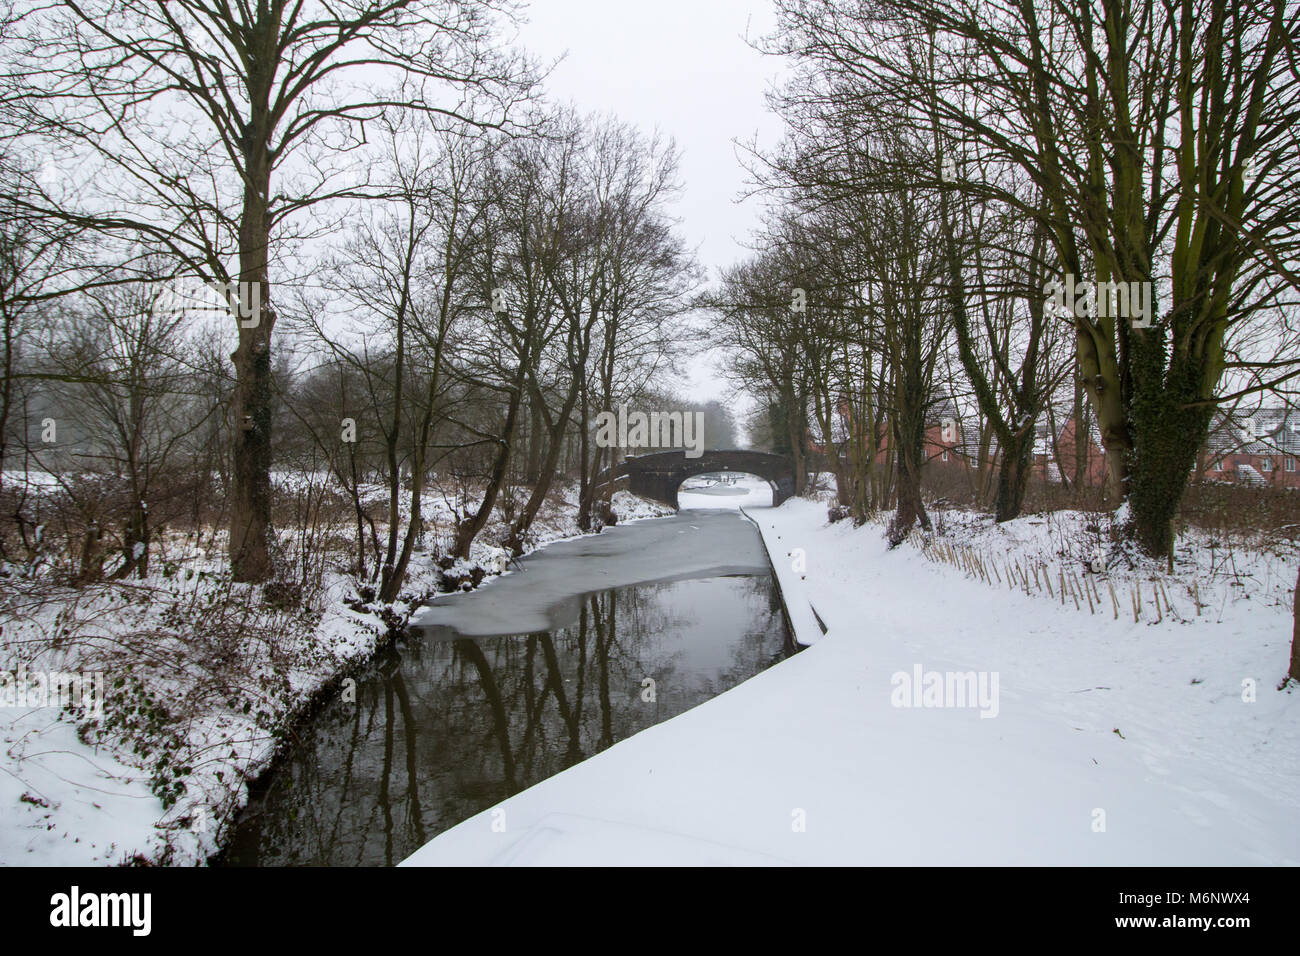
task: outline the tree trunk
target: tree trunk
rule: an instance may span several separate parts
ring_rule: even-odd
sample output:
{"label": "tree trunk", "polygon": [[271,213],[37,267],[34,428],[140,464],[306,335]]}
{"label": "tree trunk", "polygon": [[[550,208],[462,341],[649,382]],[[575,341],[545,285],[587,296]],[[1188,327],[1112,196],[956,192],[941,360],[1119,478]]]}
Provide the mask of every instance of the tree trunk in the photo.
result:
{"label": "tree trunk", "polygon": [[807,469],[804,451],[804,437],[806,418],[805,406],[798,396],[792,390],[787,394],[786,409],[786,426],[791,458],[794,466],[794,495],[799,496],[805,493],[807,481]]}
{"label": "tree trunk", "polygon": [[508,471],[523,395],[523,380],[526,358],[520,358],[519,370],[516,374],[498,449],[482,502],[474,514],[459,523],[453,555],[462,558],[468,558],[471,545],[490,517]]}
{"label": "tree trunk", "polygon": [[1293,638],[1291,648],[1290,665],[1288,675],[1292,680],[1300,682],[1300,573],[1298,573],[1295,593],[1293,597]]}
{"label": "tree trunk", "polygon": [[588,435],[590,408],[587,390],[584,386],[579,409],[580,414],[579,425],[579,503],[578,526],[584,532],[591,529],[596,489],[595,481],[600,469],[603,449],[596,446],[594,453],[594,461],[591,455],[591,445]]}
{"label": "tree trunk", "polygon": [[1083,388],[1077,368],[1074,375],[1074,381],[1072,411],[1074,424],[1074,452],[1073,487],[1076,504],[1080,499],[1083,487],[1091,480],[1089,464],[1091,453],[1090,431],[1087,427]]}
{"label": "tree trunk", "polygon": [[[1133,446],[1129,495],[1132,535],[1149,556],[1167,558],[1173,546],[1172,520],[1176,515],[1214,412],[1212,406],[1193,404],[1203,397],[1203,384],[1197,368],[1187,368],[1175,358],[1167,377],[1160,374],[1164,364],[1164,333],[1156,328],[1144,330],[1142,339],[1135,333],[1130,348],[1135,393],[1131,410]],[[1146,376],[1157,375],[1152,382]]]}
{"label": "tree trunk", "polygon": [[888,539],[891,547],[897,547],[918,523],[926,530],[930,530],[930,522],[922,499],[921,482],[924,457],[924,409],[919,401],[897,409],[894,436],[898,469],[896,512],[888,530]]}
{"label": "tree trunk", "polygon": [[93,519],[88,523],[80,555],[78,571],[74,584],[78,586],[99,582],[103,576],[102,532],[97,522]]}
{"label": "tree trunk", "polygon": [[[1132,450],[1128,402],[1113,341],[1085,327],[1076,325],[1076,350],[1078,374],[1095,414],[1107,463],[1107,495],[1111,501],[1121,501],[1128,496],[1129,484],[1129,468]],[[1109,281],[1111,276],[1098,272],[1097,281]]]}
{"label": "tree trunk", "polygon": [[1153,557],[1168,557],[1173,547],[1172,522],[1178,511],[1198,454],[1202,439],[1208,428],[1208,413],[1198,409],[1180,412],[1170,407],[1165,414],[1166,425],[1140,429],[1132,475],[1130,498],[1132,534],[1142,548]]}
{"label": "tree trunk", "polygon": [[365,579],[367,564],[365,550],[365,514],[360,500],[359,489],[359,480],[357,472],[355,450],[355,443],[348,444],[349,451],[350,470],[347,476],[339,468],[338,472],[351,497],[356,521],[357,533],[357,574],[359,579]]}
{"label": "tree trunk", "polygon": [[833,438],[834,408],[830,390],[819,388],[814,393],[814,412],[821,430],[827,463],[835,479],[837,504],[844,508],[850,506],[853,500],[853,484],[845,457],[835,445]]}
{"label": "tree trunk", "polygon": [[525,484],[532,486],[538,482],[541,471],[542,451],[542,437],[543,427],[541,413],[535,401],[529,403],[527,451],[524,479]]}
{"label": "tree trunk", "polygon": [[985,419],[981,422],[977,451],[978,459],[976,467],[975,484],[975,501],[977,507],[982,508],[987,504],[990,486],[990,476],[992,469],[991,453],[993,434],[992,424]]}
{"label": "tree trunk", "polygon": [[[4,303],[2,333],[0,340],[3,344],[3,355],[0,367],[0,489],[3,489],[4,464],[7,448],[7,436],[13,393],[12,367],[13,359],[12,337],[14,323],[7,303]],[[4,555],[4,539],[0,536],[0,556]]]}
{"label": "tree trunk", "polygon": [[[148,576],[150,530],[148,526],[147,511],[143,501],[136,500],[131,507],[124,531],[123,556],[123,565],[114,575],[114,579],[124,579],[133,573],[141,579]],[[138,558],[135,554],[138,545],[140,552]]]}
{"label": "tree trunk", "polygon": [[[275,316],[268,303],[268,266],[269,222],[267,201],[270,179],[270,164],[264,150],[261,156],[249,157],[242,215],[239,227],[240,299],[257,305],[257,313],[245,319],[238,318],[238,347],[232,356],[236,381],[233,393],[234,424],[229,552],[233,580],[240,582],[258,582],[270,579],[274,571],[269,550],[271,490],[271,433],[272,417],[271,334]],[[265,142],[265,138],[249,137],[255,142]]]}
{"label": "tree trunk", "polygon": [[380,576],[380,590],[381,600],[391,601],[393,597],[383,597],[395,593],[401,583],[392,584],[397,557],[400,515],[401,477],[399,463],[399,445],[404,394],[405,318],[407,293],[404,286],[397,314],[391,423],[385,434],[385,452],[389,497],[387,541]]}
{"label": "tree trunk", "polygon": [[915,454],[899,454],[896,512],[888,531],[888,539],[891,547],[895,547],[901,543],[918,523],[928,531],[929,521],[922,499],[920,481],[920,466]]}
{"label": "tree trunk", "polygon": [[379,598],[382,602],[389,603],[396,600],[406,575],[415,542],[422,533],[422,499],[427,461],[428,446],[432,432],[441,358],[441,346],[434,360],[426,395],[426,401],[413,453],[410,494],[410,517],[404,541],[392,571],[381,587]]}
{"label": "tree trunk", "polygon": [[[546,453],[542,461],[536,482],[523,511],[512,525],[506,545],[517,554],[522,553],[524,536],[539,511],[552,484],[563,449],[567,427],[579,390],[580,382],[575,378],[563,403],[554,420],[548,423],[545,430],[548,441]],[[540,389],[534,384],[533,397],[535,402],[545,401]]]}
{"label": "tree trunk", "polygon": [[995,507],[995,520],[999,523],[1017,518],[1022,508],[1032,464],[1032,457],[1034,442],[1034,431],[1032,426],[1014,435],[1004,447],[999,466]]}

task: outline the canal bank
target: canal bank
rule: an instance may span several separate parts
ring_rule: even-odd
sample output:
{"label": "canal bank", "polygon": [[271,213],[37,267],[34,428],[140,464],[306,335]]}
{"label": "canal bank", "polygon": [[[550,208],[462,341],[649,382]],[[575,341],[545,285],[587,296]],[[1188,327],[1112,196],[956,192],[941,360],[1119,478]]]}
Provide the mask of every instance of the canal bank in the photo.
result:
{"label": "canal bank", "polygon": [[746,508],[740,507],[740,511],[758,530],[768,558],[769,567],[781,595],[788,625],[800,645],[806,647],[820,640],[827,632],[827,627],[812,602],[807,583],[807,556],[805,548],[794,542],[786,544],[781,534],[759,522]]}

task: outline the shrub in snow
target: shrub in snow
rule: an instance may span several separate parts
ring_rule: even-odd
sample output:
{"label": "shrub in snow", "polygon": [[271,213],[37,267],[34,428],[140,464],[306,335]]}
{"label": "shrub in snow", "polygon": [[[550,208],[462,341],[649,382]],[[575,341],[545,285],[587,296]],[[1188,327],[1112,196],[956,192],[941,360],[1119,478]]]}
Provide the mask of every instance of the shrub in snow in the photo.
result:
{"label": "shrub in snow", "polygon": [[484,553],[479,562],[486,572],[492,574],[502,574],[507,570],[510,559],[510,554],[506,549],[488,546],[484,548]]}

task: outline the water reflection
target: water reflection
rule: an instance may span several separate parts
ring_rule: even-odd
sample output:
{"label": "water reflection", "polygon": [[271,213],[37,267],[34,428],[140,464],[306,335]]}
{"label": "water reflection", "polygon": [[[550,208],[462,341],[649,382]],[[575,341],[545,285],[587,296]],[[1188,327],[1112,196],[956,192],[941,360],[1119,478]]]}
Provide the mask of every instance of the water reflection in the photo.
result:
{"label": "water reflection", "polygon": [[394,865],[443,830],[649,726],[677,714],[758,673],[796,650],[770,576],[708,578],[634,586],[586,595],[574,625],[551,631],[471,640],[415,638],[382,656],[358,683],[356,704],[334,701],[301,730],[301,742],[246,810],[224,862],[231,865]]}

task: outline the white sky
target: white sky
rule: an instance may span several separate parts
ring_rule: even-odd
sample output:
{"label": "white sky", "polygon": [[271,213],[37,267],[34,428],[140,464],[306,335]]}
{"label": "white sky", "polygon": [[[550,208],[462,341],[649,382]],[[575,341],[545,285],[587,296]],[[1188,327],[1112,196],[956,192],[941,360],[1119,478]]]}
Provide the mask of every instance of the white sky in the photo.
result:
{"label": "white sky", "polygon": [[[757,221],[757,201],[736,202],[747,179],[735,141],[747,142],[757,134],[761,145],[773,145],[780,136],[780,121],[766,109],[764,94],[783,66],[777,59],[760,55],[745,43],[745,35],[758,39],[771,30],[773,17],[768,0],[532,0],[520,38],[525,49],[545,62],[567,53],[545,84],[550,98],[573,102],[580,110],[609,112],[648,131],[656,128],[675,139],[682,152],[681,178],[685,189],[674,210],[686,238],[713,280],[719,270],[747,254],[741,244]],[[689,365],[687,387],[692,399],[726,398],[725,387],[711,365],[717,356],[704,355]]]}

